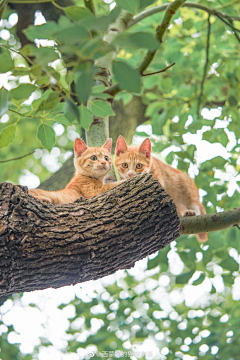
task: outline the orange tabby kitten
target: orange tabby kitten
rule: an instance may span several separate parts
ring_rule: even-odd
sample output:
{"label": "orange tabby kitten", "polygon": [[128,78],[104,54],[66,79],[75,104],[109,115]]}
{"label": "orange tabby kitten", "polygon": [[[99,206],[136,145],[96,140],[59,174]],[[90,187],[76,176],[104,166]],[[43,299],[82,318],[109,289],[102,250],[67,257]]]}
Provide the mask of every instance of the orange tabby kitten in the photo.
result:
{"label": "orange tabby kitten", "polygon": [[64,189],[57,191],[48,191],[39,189],[29,190],[29,193],[38,199],[56,204],[64,204],[73,202],[81,196],[89,198],[102,194],[102,193],[111,189],[120,184],[120,182],[118,182],[103,184],[103,180],[106,175],[112,168],[111,151],[112,139],[110,139],[101,147],[89,147],[80,139],[76,139],[74,146],[74,151],[75,155],[74,159],[74,163],[76,171],[74,176]]}
{"label": "orange tabby kitten", "polygon": [[[164,163],[151,155],[151,142],[147,137],[139,147],[128,147],[123,137],[119,136],[116,146],[114,161],[121,179],[126,179],[140,173],[149,172],[152,176],[158,180],[166,191],[172,198],[176,205],[178,216],[190,216],[206,214],[205,208],[199,201],[199,196],[198,189],[192,179],[187,174]],[[207,241],[207,233],[196,234],[199,241],[203,242]]]}

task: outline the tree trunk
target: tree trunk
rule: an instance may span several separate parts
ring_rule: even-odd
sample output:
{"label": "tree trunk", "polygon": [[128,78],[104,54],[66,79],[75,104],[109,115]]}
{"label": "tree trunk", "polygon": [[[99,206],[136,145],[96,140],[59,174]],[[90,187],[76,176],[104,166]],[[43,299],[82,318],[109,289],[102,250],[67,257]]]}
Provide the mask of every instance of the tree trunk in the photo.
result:
{"label": "tree trunk", "polygon": [[179,236],[179,219],[176,212],[175,204],[157,180],[151,178],[148,173],[128,180],[114,189],[99,196],[88,200],[81,198],[74,203],[63,205],[54,205],[40,201],[29,195],[25,187],[17,186],[7,183],[0,184],[0,265],[1,272],[0,283],[0,296],[4,297],[15,292],[19,292],[43,289],[50,287],[56,288],[102,277],[111,274],[120,269],[131,268],[136,262],[164,247]]}

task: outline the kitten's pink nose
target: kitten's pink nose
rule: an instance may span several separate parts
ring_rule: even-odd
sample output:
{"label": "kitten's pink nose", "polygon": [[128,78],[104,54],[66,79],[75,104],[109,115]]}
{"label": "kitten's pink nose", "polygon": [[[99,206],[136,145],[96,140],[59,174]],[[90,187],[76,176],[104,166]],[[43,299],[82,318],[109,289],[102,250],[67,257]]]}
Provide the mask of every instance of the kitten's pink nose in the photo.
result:
{"label": "kitten's pink nose", "polygon": [[133,174],[129,174],[129,177],[133,177],[135,175]]}
{"label": "kitten's pink nose", "polygon": [[106,162],[102,162],[102,165],[105,166],[106,164]]}

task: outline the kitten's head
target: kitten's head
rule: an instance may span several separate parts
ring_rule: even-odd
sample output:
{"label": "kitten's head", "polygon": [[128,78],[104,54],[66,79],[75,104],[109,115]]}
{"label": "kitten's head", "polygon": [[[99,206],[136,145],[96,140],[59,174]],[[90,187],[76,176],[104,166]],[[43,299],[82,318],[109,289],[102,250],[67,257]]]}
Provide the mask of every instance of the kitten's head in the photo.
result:
{"label": "kitten's head", "polygon": [[140,146],[141,147],[128,147],[123,137],[119,136],[116,146],[115,152],[115,156],[114,161],[121,179],[126,179],[140,173],[146,173],[150,171],[151,163],[151,143],[149,139],[150,138],[146,138]]}
{"label": "kitten's head", "polygon": [[106,175],[112,168],[111,151],[112,139],[108,139],[104,145],[100,147],[88,147],[84,142],[84,141],[79,138],[75,140],[74,149],[75,156],[74,161],[75,166],[77,173],[95,178],[103,179]]}

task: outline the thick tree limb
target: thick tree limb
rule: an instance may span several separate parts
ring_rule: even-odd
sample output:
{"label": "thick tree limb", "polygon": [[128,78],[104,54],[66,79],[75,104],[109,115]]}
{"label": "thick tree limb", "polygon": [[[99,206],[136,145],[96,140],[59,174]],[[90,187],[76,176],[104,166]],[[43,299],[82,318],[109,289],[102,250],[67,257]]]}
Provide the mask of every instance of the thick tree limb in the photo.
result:
{"label": "thick tree limb", "polygon": [[120,269],[131,268],[136,262],[164,247],[179,236],[179,219],[176,212],[176,208],[170,197],[161,186],[158,181],[146,174],[128,180],[114,189],[99,196],[88,200],[81,198],[74,203],[63,205],[55,205],[42,202],[29,195],[25,188],[6,183],[0,185],[0,290],[0,296],[4,297],[13,293],[47,288],[51,287],[56,288],[102,277],[111,274]]}

